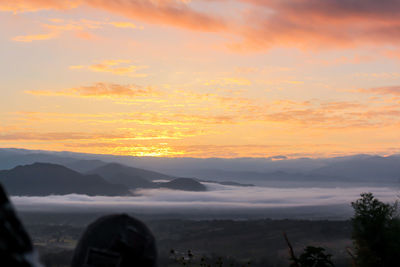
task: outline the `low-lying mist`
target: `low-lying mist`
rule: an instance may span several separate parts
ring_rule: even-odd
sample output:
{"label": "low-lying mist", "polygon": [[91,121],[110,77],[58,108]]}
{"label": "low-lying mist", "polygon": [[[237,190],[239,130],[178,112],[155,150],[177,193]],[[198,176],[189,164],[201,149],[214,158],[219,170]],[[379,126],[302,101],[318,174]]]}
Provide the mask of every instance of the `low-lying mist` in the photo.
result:
{"label": "low-lying mist", "polygon": [[381,201],[392,202],[398,198],[398,190],[386,187],[321,188],[274,188],[254,186],[250,187],[229,186],[210,183],[203,183],[209,189],[205,192],[193,192],[164,189],[155,189],[137,190],[134,196],[124,196],[116,197],[79,195],[75,194],[63,195],[52,195],[43,197],[23,196],[11,196],[12,201],[18,210],[23,211],[69,212],[96,211],[159,213],[167,214],[180,213],[209,213],[228,212],[233,214],[237,212],[260,212],[266,209],[285,209],[294,211],[314,207],[313,212],[322,214],[327,212],[325,207],[334,206],[339,206],[350,211],[350,203],[358,198],[361,192],[373,192]]}

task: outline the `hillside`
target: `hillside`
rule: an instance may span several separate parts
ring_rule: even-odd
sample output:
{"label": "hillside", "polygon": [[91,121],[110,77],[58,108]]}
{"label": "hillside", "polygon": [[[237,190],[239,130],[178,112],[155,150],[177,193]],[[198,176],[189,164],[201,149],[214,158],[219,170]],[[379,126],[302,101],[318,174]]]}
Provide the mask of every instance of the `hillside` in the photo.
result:
{"label": "hillside", "polygon": [[158,183],[159,187],[172,189],[176,190],[193,191],[207,191],[207,190],[206,186],[195,180],[190,178],[178,178],[168,182],[162,183]]}
{"label": "hillside", "polygon": [[106,181],[101,177],[97,175],[84,175],[60,165],[47,163],[35,163],[31,165],[18,166],[10,170],[6,170],[0,171],[0,181],[10,195],[42,196],[54,194],[59,195],[71,194],[104,195],[108,196],[129,195],[130,193],[129,189],[124,185],[112,184]]}
{"label": "hillside", "polygon": [[[132,188],[142,187],[151,188],[149,182],[160,179],[165,180],[171,180],[177,177],[194,177],[206,181],[210,180],[221,182],[229,181],[244,184],[251,184],[275,187],[308,187],[312,186],[325,187],[372,185],[385,186],[399,185],[400,177],[400,155],[385,156],[369,155],[362,154],[358,155],[329,158],[320,158],[284,159],[273,161],[267,158],[210,159],[178,158],[161,158],[84,154],[68,152],[57,152],[14,149],[0,149],[0,169],[9,169],[19,165],[31,164],[36,161],[46,162],[64,165],[69,168],[82,173],[98,174],[110,182],[118,182],[126,184]],[[124,176],[121,179],[115,176]]]}
{"label": "hillside", "polygon": [[342,178],[345,182],[347,180],[358,181],[370,181],[379,182],[390,181],[395,182],[400,180],[400,156],[394,156],[382,157],[380,156],[366,156],[358,158],[354,158],[347,160],[332,163],[326,166],[315,169],[310,173],[317,175],[335,175]]}
{"label": "hillside", "polygon": [[110,163],[99,167],[87,172],[89,174],[94,174],[101,175],[106,180],[112,183],[123,184],[131,188],[151,188],[155,186],[152,182],[152,180],[164,179],[169,180],[173,178],[169,176],[164,174],[137,168],[131,167],[116,163]]}
{"label": "hillside", "polygon": [[96,168],[98,168],[106,164],[106,162],[99,160],[94,160],[76,160],[72,162],[67,162],[69,163],[61,164],[68,168],[78,172],[81,173],[86,173]]}

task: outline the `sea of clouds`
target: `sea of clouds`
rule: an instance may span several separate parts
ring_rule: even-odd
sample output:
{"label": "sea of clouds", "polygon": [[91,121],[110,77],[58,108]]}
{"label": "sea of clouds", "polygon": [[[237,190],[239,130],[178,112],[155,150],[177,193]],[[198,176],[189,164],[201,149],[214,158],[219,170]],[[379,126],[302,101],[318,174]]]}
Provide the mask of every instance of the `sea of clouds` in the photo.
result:
{"label": "sea of clouds", "polygon": [[65,195],[35,196],[12,196],[11,200],[18,210],[23,211],[101,211],[105,210],[119,212],[152,212],[165,213],[191,211],[206,212],[254,210],[288,208],[321,207],[336,205],[341,205],[349,207],[351,202],[357,200],[361,192],[373,192],[376,197],[385,202],[394,202],[400,194],[396,188],[382,187],[323,188],[273,188],[256,186],[248,187],[229,186],[210,183],[204,183],[209,190],[205,192],[194,192],[165,189],[145,189],[136,191],[136,196],[121,196],[117,197],[101,196],[92,196],[73,194]]}

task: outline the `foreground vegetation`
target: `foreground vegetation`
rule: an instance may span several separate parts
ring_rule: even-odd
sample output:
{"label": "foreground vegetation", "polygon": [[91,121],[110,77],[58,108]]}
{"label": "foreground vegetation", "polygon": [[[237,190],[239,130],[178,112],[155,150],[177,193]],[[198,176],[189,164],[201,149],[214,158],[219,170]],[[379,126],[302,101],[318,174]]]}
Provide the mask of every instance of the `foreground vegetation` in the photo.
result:
{"label": "foreground vegetation", "polygon": [[[250,262],[252,267],[281,266],[288,266],[289,262],[286,244],[282,234],[284,231],[288,234],[296,252],[300,252],[303,247],[308,244],[325,246],[334,256],[335,263],[339,262],[347,263],[350,259],[343,247],[351,246],[351,226],[349,221],[274,220],[267,219],[259,220],[207,220],[197,221],[176,219],[172,220],[160,219],[151,219],[146,221],[156,237],[160,258],[160,267],[169,266],[178,266],[171,256],[171,249],[174,249],[176,256],[186,256],[189,249],[194,256],[193,260],[197,261],[204,257],[210,262],[216,262],[221,257],[225,263],[235,263],[235,267]],[[41,214],[22,216],[35,245],[47,266],[68,266],[76,243],[88,222],[92,222],[95,218],[88,218],[81,222],[83,215],[61,214],[55,215]]]}
{"label": "foreground vegetation", "polygon": [[[373,267],[382,267],[397,266],[396,259],[400,251],[400,226],[396,204],[392,205],[381,202],[369,194],[362,194],[360,199],[353,203],[354,217],[349,221],[268,220],[270,219],[237,221],[231,220],[210,220],[204,221],[153,219],[145,220],[157,238],[160,258],[160,267],[167,266],[215,267],[236,266],[266,267],[270,266],[317,267],[339,267],[344,266]],[[55,214],[51,216],[43,214],[23,214],[23,219],[46,266],[68,266],[76,243],[84,229],[86,224],[94,219],[88,217],[82,221],[85,216],[68,214]]]}
{"label": "foreground vegetation", "polygon": [[[351,248],[347,248],[347,252],[351,257],[352,262],[351,265],[358,267],[394,267],[400,265],[399,255],[400,251],[400,221],[397,202],[392,205],[384,203],[375,198],[372,193],[363,193],[359,199],[351,204],[354,210],[354,215],[351,221],[354,254]],[[288,247],[290,263],[290,267],[334,267],[335,265],[331,254],[327,253],[324,247],[306,246],[297,258],[293,247],[286,233],[282,234]],[[237,263],[220,258],[216,259],[209,259],[205,257],[195,260],[191,251],[189,250],[186,256],[177,256],[173,249],[171,253],[174,261],[181,266],[197,266],[202,267],[213,266],[217,267],[230,266],[236,266]],[[246,263],[241,263],[237,266],[253,266],[251,260]]]}

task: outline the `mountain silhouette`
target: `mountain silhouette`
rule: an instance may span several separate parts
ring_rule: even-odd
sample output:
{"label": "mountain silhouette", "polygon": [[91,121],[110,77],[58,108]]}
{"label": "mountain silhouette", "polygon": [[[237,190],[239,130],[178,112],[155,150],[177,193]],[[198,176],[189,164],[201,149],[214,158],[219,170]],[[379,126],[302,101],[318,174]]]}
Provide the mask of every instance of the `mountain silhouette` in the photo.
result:
{"label": "mountain silhouette", "polygon": [[[329,158],[310,158],[271,160],[267,158],[208,159],[182,158],[161,158],[101,155],[66,152],[56,152],[8,148],[0,148],[0,169],[10,169],[16,166],[30,164],[38,161],[64,165],[69,168],[82,173],[90,173],[102,176],[111,183],[118,181],[124,184],[128,184],[130,188],[153,188],[154,184],[147,183],[156,180],[171,180],[178,177],[194,177],[198,180],[224,182],[229,181],[239,183],[278,187],[282,186],[296,187],[321,186],[328,187],[369,185],[390,186],[397,185],[400,181],[400,155],[382,156],[362,154]],[[108,166],[111,170],[103,171],[110,161],[119,163]],[[124,176],[119,181],[116,177]],[[159,171],[146,171],[146,169]]]}
{"label": "mountain silhouette", "polygon": [[400,157],[395,155],[386,157],[376,156],[367,156],[359,157],[341,161],[330,164],[312,171],[313,174],[321,175],[335,175],[341,177],[345,180],[351,180],[380,182],[387,181],[398,182],[400,178]]}
{"label": "mountain silhouette", "polygon": [[172,189],[176,190],[195,191],[207,191],[207,190],[206,186],[195,180],[190,178],[178,178],[169,182],[159,183],[158,182],[159,187]]}
{"label": "mountain silhouette", "polygon": [[173,177],[163,174],[156,172],[146,170],[127,166],[121,164],[115,163],[110,163],[99,167],[87,172],[89,174],[95,174],[100,175],[109,182],[118,184],[122,184],[127,186],[131,188],[152,188],[156,186],[151,180],[161,180],[159,179],[167,180],[171,180]]}
{"label": "mountain silhouette", "polygon": [[63,164],[62,165],[70,169],[71,169],[80,173],[86,173],[94,169],[102,166],[106,164],[106,162],[99,160],[93,159],[91,160],[77,160]]}
{"label": "mountain silhouette", "polygon": [[76,194],[99,195],[113,196],[130,195],[129,188],[123,185],[109,183],[98,175],[84,175],[60,165],[47,163],[35,163],[30,165],[18,166],[10,170],[6,170],[0,171],[0,181],[4,186],[9,194],[14,195],[37,196],[52,195],[50,194],[62,195],[75,193]]}

